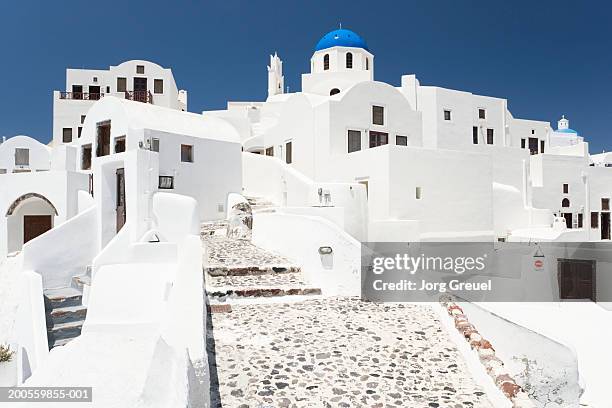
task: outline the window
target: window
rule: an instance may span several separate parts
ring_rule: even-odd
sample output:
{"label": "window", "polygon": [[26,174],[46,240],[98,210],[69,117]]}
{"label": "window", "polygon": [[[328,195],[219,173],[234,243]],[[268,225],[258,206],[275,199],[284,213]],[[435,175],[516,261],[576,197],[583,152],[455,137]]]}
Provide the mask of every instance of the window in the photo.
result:
{"label": "window", "polygon": [[372,123],[375,125],[384,125],[384,107],[380,106],[373,106],[372,109]]}
{"label": "window", "polygon": [[287,164],[291,164],[292,162],[292,142],[290,141],[286,143],[285,154],[285,160]]}
{"label": "window", "polygon": [[105,121],[97,123],[97,131],[96,156],[100,157],[108,155],[111,153],[111,121]]}
{"label": "window", "polygon": [[523,150],[526,146],[526,140],[527,139],[523,138],[521,140],[521,148],[523,148]]}
{"label": "window", "polygon": [[609,205],[610,199],[608,198],[602,198],[601,201],[601,207],[602,211],[608,211],[610,210],[610,206]]}
{"label": "window", "polygon": [[174,188],[173,184],[174,178],[173,176],[159,176],[159,189],[172,189]]}
{"label": "window", "polygon": [[396,145],[401,146],[407,146],[407,136],[404,136],[396,135]]}
{"label": "window", "polygon": [[568,198],[564,198],[562,201],[562,207],[565,208],[569,208],[570,206],[570,200]]}
{"label": "window", "polygon": [[478,115],[479,119],[486,119],[486,110],[482,108],[479,108],[478,111]]}
{"label": "window", "polygon": [[266,147],[265,154],[267,156],[274,156],[274,147],[272,146],[267,148]]}
{"label": "window", "polygon": [[569,184],[563,184],[563,192],[564,194],[568,194],[569,192]]}
{"label": "window", "polygon": [[356,130],[348,130],[348,153],[349,153],[361,150],[361,132]]}
{"label": "window", "polygon": [[126,148],[126,140],[125,136],[123,136],[115,138],[115,153],[120,153],[125,152]]}
{"label": "window", "polygon": [[329,70],[329,54],[325,54],[324,56],[323,63],[323,69],[325,70]]}
{"label": "window", "polygon": [[353,68],[353,57],[352,53],[348,52],[346,55],[346,68],[350,68],[349,69]]}
{"label": "window", "polygon": [[76,99],[81,100],[83,99],[83,86],[81,85],[72,85],[72,99]]}
{"label": "window", "polygon": [[533,135],[535,135],[535,131],[533,128],[531,131],[532,136]]}
{"label": "window", "polygon": [[91,169],[92,149],[92,147],[90,143],[89,145],[85,145],[82,147],[81,166],[82,170],[87,170]]}
{"label": "window", "polygon": [[117,92],[126,92],[127,90],[127,79],[124,77],[118,77],[117,80]]}
{"label": "window", "polygon": [[334,88],[330,90],[330,96],[340,93],[340,90],[338,88]]}
{"label": "window", "polygon": [[181,162],[193,162],[193,146],[191,145],[187,145],[181,144]]}
{"label": "window", "polygon": [[493,145],[494,143],[494,129],[487,129],[487,144]]}
{"label": "window", "polygon": [[366,63],[366,70],[369,70],[369,59],[367,56],[365,61]]}
{"label": "window", "polygon": [[1,170],[0,168],[0,174],[5,174],[7,173],[7,169],[2,168]]}
{"label": "window", "polygon": [[578,219],[577,224],[578,222],[577,228],[583,228],[583,214],[581,213],[578,214]]}
{"label": "window", "polygon": [[62,135],[63,144],[64,143],[68,143],[72,142],[72,128],[63,128]]}
{"label": "window", "polygon": [[151,145],[150,150],[155,152],[159,152],[160,150],[160,142],[159,138],[152,138],[151,141]]}
{"label": "window", "polygon": [[18,166],[28,166],[29,164],[29,149],[25,148],[16,148],[15,151],[15,165]]}
{"label": "window", "polygon": [[84,124],[85,118],[86,120],[86,115],[81,115],[81,120],[80,118],[81,122],[79,123]]}
{"label": "window", "polygon": [[418,201],[419,200],[422,198],[422,188],[420,187],[416,187],[415,192],[415,197]]}
{"label": "window", "polygon": [[136,68],[136,73],[139,74],[144,74],[144,65],[137,65]]}
{"label": "window", "polygon": [[446,121],[450,121],[451,119],[451,111],[449,110],[444,110],[443,113],[445,122]]}
{"label": "window", "polygon": [[595,229],[599,228],[599,213],[597,212],[591,212],[591,228]]}
{"label": "window", "polygon": [[106,92],[107,94],[110,93],[110,86],[107,86],[106,88]]}
{"label": "window", "polygon": [[473,138],[473,144],[478,144],[478,138],[479,140],[478,133],[478,128],[477,126],[473,126],[473,130],[472,134]]}
{"label": "window", "polygon": [[542,140],[540,142],[540,153],[543,154],[545,149],[544,150],[545,146],[545,142],[546,141]]}
{"label": "window", "polygon": [[77,132],[77,137],[80,138],[82,134],[82,129],[83,129],[82,127],[78,127]]}
{"label": "window", "polygon": [[157,94],[163,94],[163,79],[154,79],[154,93]]}
{"label": "window", "polygon": [[389,134],[381,132],[371,131],[369,133],[370,137],[370,141],[369,146],[371,148],[380,146],[388,144],[388,135]]}

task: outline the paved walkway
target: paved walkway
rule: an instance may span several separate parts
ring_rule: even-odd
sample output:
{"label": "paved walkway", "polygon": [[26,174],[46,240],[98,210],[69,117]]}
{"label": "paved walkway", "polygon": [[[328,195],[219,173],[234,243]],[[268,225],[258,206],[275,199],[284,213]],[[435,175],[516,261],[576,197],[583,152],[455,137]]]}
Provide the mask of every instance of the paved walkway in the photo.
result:
{"label": "paved walkway", "polygon": [[213,376],[218,378],[218,389],[214,383],[212,388],[218,392],[213,401],[212,407],[244,408],[251,407],[410,407],[450,407],[454,408],[491,407],[481,388],[475,384],[457,350],[442,327],[435,313],[427,306],[398,304],[380,305],[363,302],[355,298],[317,298],[294,303],[232,304],[232,312],[212,315],[213,336],[211,361]]}

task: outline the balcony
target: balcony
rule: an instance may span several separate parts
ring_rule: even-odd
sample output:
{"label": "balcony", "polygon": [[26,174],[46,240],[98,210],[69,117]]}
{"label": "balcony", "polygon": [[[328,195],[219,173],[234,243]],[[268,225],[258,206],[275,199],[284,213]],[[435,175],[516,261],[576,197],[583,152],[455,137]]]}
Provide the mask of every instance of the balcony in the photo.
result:
{"label": "balcony", "polygon": [[125,91],[125,99],[141,102],[153,104],[153,97],[150,91]]}
{"label": "balcony", "polygon": [[103,93],[95,93],[73,92],[60,92],[60,99],[77,100],[98,100],[106,94]]}

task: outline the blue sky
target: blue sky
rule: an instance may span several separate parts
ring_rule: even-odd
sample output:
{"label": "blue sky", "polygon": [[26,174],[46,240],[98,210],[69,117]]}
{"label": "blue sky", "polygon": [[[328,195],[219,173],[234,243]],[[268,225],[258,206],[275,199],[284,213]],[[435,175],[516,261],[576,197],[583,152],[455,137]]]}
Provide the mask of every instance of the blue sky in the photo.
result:
{"label": "blue sky", "polygon": [[300,90],[300,74],[308,71],[313,48],[322,35],[341,24],[364,37],[375,56],[375,79],[399,85],[401,74],[415,73],[423,85],[434,85],[506,98],[515,117],[551,121],[554,125],[561,114],[568,115],[572,127],[590,140],[592,153],[612,149],[612,140],[609,123],[612,119],[612,7],[605,2],[549,1],[359,1],[213,1],[36,1],[0,2],[0,83],[3,95],[0,99],[0,135],[28,134],[44,142],[51,139],[53,90],[64,90],[66,68],[107,68],[129,59],[147,59],[172,69],[179,87],[189,91],[189,110],[194,112],[223,108],[228,100],[263,100],[266,96],[268,55],[276,50],[284,61],[285,84],[293,91]]}

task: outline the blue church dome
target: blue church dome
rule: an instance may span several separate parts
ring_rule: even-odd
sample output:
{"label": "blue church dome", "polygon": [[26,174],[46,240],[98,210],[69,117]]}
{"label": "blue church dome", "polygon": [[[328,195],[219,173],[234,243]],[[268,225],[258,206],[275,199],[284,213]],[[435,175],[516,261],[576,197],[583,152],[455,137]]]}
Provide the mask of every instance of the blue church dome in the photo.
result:
{"label": "blue church dome", "polygon": [[567,129],[561,129],[557,130],[557,132],[562,133],[568,133],[575,134],[579,133],[575,130],[569,128]]}
{"label": "blue church dome", "polygon": [[367,50],[368,50],[367,44],[359,35],[352,31],[347,29],[337,29],[326,34],[320,39],[315,48],[315,51],[318,51],[336,46],[361,48]]}

